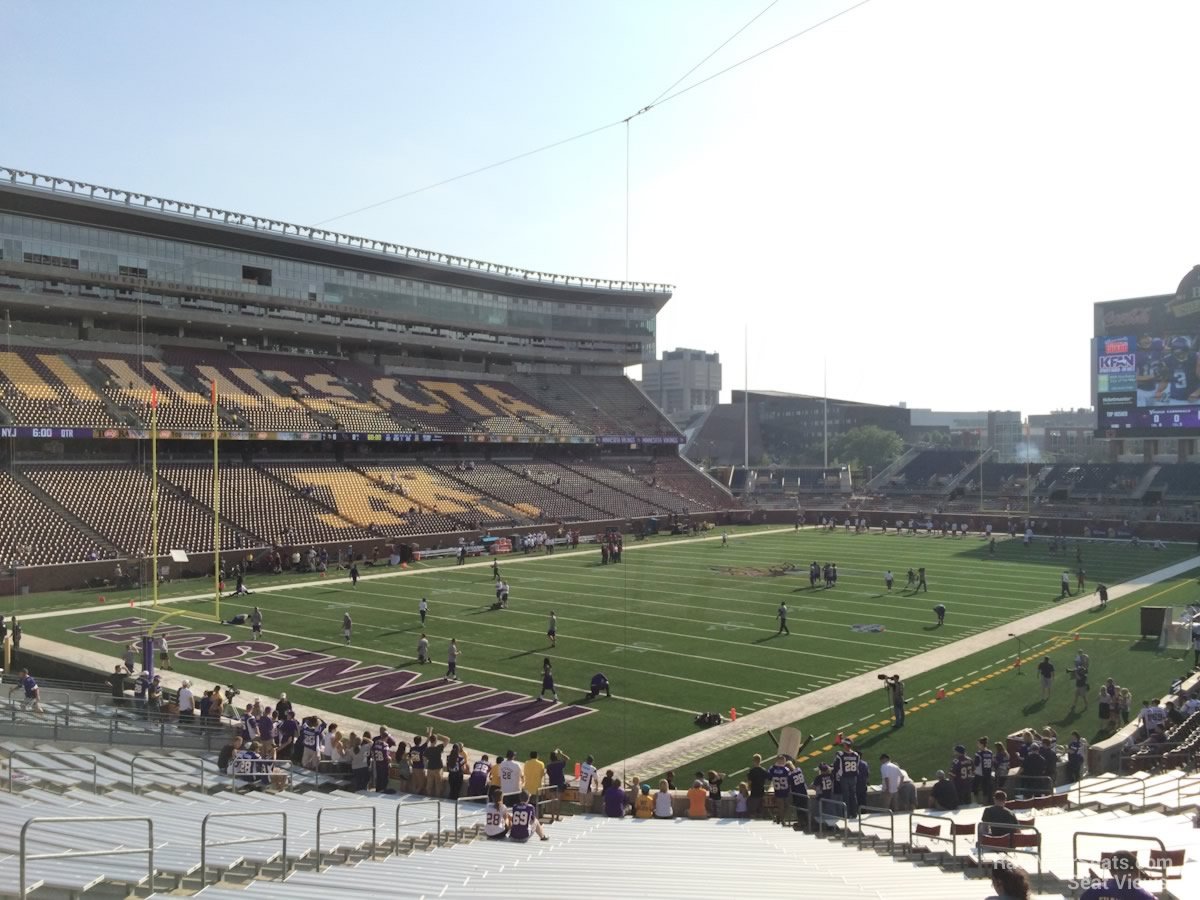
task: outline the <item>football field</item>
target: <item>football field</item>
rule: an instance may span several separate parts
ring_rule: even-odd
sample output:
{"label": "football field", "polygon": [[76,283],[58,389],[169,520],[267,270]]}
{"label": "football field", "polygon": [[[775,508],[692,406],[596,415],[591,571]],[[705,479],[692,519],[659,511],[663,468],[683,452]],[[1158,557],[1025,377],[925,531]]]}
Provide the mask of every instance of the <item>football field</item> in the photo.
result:
{"label": "football field", "polygon": [[[321,708],[410,733],[432,726],[482,752],[562,748],[574,758],[622,759],[694,732],[696,711],[751,712],[1054,605],[1063,568],[1076,572],[1075,544],[1052,556],[1044,543],[998,540],[994,556],[982,539],[736,528],[725,547],[717,534],[628,542],[622,563],[601,566],[598,549],[500,559],[500,572],[511,588],[509,609],[496,609],[490,561],[459,566],[419,566],[405,574],[365,578],[353,589],[342,574],[222,601],[222,619],[260,606],[265,624],[261,641],[252,641],[249,627],[215,623],[211,599],[131,609],[116,595],[105,608],[28,621],[25,632],[119,657],[129,640],[163,615],[177,669],[203,685],[236,684],[244,701],[287,693],[298,708]],[[1123,544],[1083,542],[1080,550],[1090,592],[1098,580],[1110,585],[1189,557],[1191,546],[1155,551]],[[809,587],[808,563],[837,563],[837,587]],[[560,703],[538,699],[545,658],[551,661]],[[588,699],[587,685],[601,671],[612,683],[613,698]],[[453,637],[460,648],[457,682],[445,682],[447,647]],[[924,566],[929,591],[905,589],[905,571]],[[415,659],[420,633],[427,634],[433,660],[422,667]],[[777,609],[787,603],[790,635],[779,635]],[[342,642],[342,616],[353,617],[352,643]],[[545,635],[552,610],[557,615],[557,647]],[[420,597],[429,599],[428,621],[422,627],[417,610]],[[931,607],[946,605],[946,623],[939,627]],[[886,569],[896,574],[895,589],[883,589]],[[272,579],[256,578],[248,587],[267,587]]]}

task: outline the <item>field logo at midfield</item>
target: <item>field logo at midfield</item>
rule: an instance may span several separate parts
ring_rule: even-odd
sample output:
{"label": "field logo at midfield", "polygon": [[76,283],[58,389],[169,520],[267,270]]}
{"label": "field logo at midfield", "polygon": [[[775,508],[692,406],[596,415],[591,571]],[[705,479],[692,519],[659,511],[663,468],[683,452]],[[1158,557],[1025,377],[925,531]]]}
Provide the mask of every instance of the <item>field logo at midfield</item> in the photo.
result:
{"label": "field logo at midfield", "polygon": [[791,563],[783,563],[771,566],[765,569],[753,567],[727,566],[714,566],[710,569],[719,574],[723,574],[742,577],[775,577],[787,575],[799,571],[798,567]]}
{"label": "field logo at midfield", "polygon": [[[591,714],[594,708],[546,701],[521,694],[438,678],[422,680],[419,673],[296,648],[287,649],[263,640],[237,638],[221,632],[196,631],[183,625],[164,624],[155,629],[155,636],[167,637],[178,660],[203,662],[228,671],[273,680],[284,680],[293,685],[332,695],[347,694],[358,700],[458,724],[483,719],[474,728],[509,736],[517,736]],[[123,645],[145,634],[151,622],[141,618],[127,617],[68,629],[72,633]]]}

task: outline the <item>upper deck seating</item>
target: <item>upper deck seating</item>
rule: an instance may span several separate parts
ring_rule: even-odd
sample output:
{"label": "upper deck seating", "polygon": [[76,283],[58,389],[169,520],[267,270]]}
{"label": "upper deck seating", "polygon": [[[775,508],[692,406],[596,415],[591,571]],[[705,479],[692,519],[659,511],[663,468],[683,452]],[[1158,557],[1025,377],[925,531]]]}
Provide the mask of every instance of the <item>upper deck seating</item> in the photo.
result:
{"label": "upper deck seating", "polygon": [[0,351],[0,404],[8,411],[10,419],[14,425],[37,427],[98,428],[117,427],[123,424],[111,414],[101,395],[74,368],[65,356],[52,351],[16,348]]}

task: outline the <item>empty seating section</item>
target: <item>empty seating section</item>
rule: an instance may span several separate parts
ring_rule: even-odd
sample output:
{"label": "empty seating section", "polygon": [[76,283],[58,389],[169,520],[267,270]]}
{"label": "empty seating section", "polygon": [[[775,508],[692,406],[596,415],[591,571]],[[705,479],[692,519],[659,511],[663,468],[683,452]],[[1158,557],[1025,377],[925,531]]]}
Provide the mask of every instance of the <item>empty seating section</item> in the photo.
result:
{"label": "empty seating section", "polygon": [[96,542],[83,533],[79,528],[45,506],[40,499],[31,493],[8,472],[0,470],[0,506],[5,512],[0,518],[0,564],[7,566],[15,564],[30,565],[83,561],[91,551],[97,550]]}
{"label": "empty seating section", "polygon": [[[498,499],[528,514],[530,518],[538,522],[561,521],[583,521],[612,517],[610,512],[596,505],[596,498],[589,494],[566,496],[569,492],[562,488],[549,486],[543,482],[532,479],[532,469],[516,466],[509,468],[493,463],[477,463],[469,471],[457,471],[453,464],[443,464],[435,467],[472,486],[484,494]],[[526,477],[521,470],[530,471],[530,477]]]}
{"label": "empty seating section", "polygon": [[1162,466],[1154,478],[1149,489],[1152,492],[1156,492],[1169,499],[1200,498],[1200,464],[1194,463],[1179,464]]}
{"label": "empty seating section", "polygon": [[41,427],[116,427],[122,424],[109,410],[102,396],[76,371],[65,357],[49,350],[34,350],[22,348],[0,351],[0,403],[8,412],[10,421],[15,425]]}
{"label": "empty seating section", "polygon": [[612,492],[604,496],[610,497],[613,504],[621,503],[620,514],[638,516],[690,510],[688,502],[678,495],[650,483],[648,478],[638,472],[637,467],[632,463],[622,466],[608,466],[597,463],[572,461],[567,465],[575,472],[610,488]]}
{"label": "empty seating section", "polygon": [[[145,468],[125,466],[71,466],[49,465],[26,467],[22,473],[76,517],[127,554],[136,555],[149,552],[151,544],[150,525],[150,500],[151,480]],[[168,485],[160,484],[158,504],[159,514],[159,548],[161,554],[176,548],[192,552],[211,552],[213,545],[212,511],[182,497]],[[231,547],[231,536],[227,534],[223,544]]]}
{"label": "empty seating section", "polygon": [[588,435],[618,433],[620,429],[617,422],[597,408],[593,410],[592,403],[571,387],[572,376],[554,375],[550,376],[511,376],[509,380],[532,397],[537,405],[549,412],[554,421],[548,423],[551,433],[563,435]]}
{"label": "empty seating section", "polygon": [[739,506],[728,493],[710,478],[695,470],[687,461],[676,456],[665,456],[654,458],[645,464],[633,463],[638,475],[649,480],[654,484],[677,494],[687,502],[689,509],[731,509]]}
{"label": "empty seating section", "polygon": [[679,432],[657,409],[649,399],[627,378],[620,376],[594,376],[573,379],[573,387],[581,394],[590,400],[621,426],[618,434],[653,435],[675,435]]}
{"label": "empty seating section", "polygon": [[889,487],[905,487],[916,490],[939,487],[947,483],[957,475],[967,466],[978,461],[979,453],[975,451],[959,450],[927,450],[917,454],[898,472],[893,475]]}
{"label": "empty seating section", "polygon": [[1052,491],[1067,490],[1075,495],[1129,496],[1152,467],[1147,464],[1109,463],[1105,464],[1086,464],[1075,466],[1056,466],[1051,480],[1044,481],[1045,488]]}
{"label": "empty seating section", "polygon": [[[325,507],[301,495],[299,491],[250,466],[224,463],[220,467],[221,515],[242,530],[265,541],[283,546],[363,540],[370,536],[366,529],[351,523]],[[160,476],[211,509],[213,501],[211,465],[170,463],[160,468]]]}
{"label": "empty seating section", "polygon": [[255,370],[263,381],[277,388],[280,393],[294,397],[302,406],[340,426],[342,430],[354,432],[392,432],[406,430],[383,409],[370,399],[371,388],[338,375],[318,358],[289,356],[278,354],[237,352],[238,359]]}
{"label": "empty seating section", "polygon": [[471,380],[438,376],[376,376],[371,381],[375,401],[388,410],[393,417],[413,423],[420,430],[453,433],[485,433],[518,436],[545,436],[560,418],[542,407],[509,382],[480,379]]}
{"label": "empty seating section", "polygon": [[[402,506],[416,506],[419,511],[441,513],[471,527],[478,526],[524,524],[538,519],[539,510],[531,507],[519,508],[491,498],[485,498],[477,490],[452,478],[450,474],[431,467],[400,464],[374,464],[357,467],[376,488],[399,495]],[[455,470],[455,475],[463,474],[469,469],[465,466]]]}
{"label": "empty seating section", "polygon": [[462,530],[471,519],[470,515],[459,516],[459,512],[469,513],[470,509],[463,501],[456,502],[449,494],[441,499],[442,509],[436,496],[427,504],[407,498],[354,469],[340,466],[300,465],[264,465],[265,470],[326,506],[337,511],[342,518],[386,536],[444,533]]}
{"label": "empty seating section", "polygon": [[[983,486],[985,491],[990,493],[1013,494],[1024,493],[1027,479],[1033,482],[1041,468],[1040,464],[1029,466],[1023,463],[994,463],[986,460],[982,469]],[[978,471],[971,476],[976,479],[980,476]]]}
{"label": "empty seating section", "polygon": [[177,366],[171,365],[152,354],[135,355],[106,352],[84,353],[72,350],[70,355],[82,372],[95,372],[94,378],[106,396],[118,410],[126,413],[138,424],[151,422],[152,389],[157,391],[157,422],[160,429],[191,431],[207,430],[212,427],[211,393]]}
{"label": "empty seating section", "polygon": [[251,367],[232,354],[221,350],[198,350],[190,348],[164,348],[162,355],[174,365],[182,366],[188,374],[206,386],[216,383],[219,407],[227,412],[234,427],[248,430],[309,432],[328,430],[331,423],[319,421],[292,396],[278,392]]}

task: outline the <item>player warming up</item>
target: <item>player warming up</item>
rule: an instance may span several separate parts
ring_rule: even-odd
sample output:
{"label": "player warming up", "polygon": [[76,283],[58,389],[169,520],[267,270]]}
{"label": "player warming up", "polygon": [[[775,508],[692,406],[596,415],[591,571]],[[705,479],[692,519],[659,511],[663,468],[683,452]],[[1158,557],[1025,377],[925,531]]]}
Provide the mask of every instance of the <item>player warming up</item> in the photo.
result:
{"label": "player warming up", "polygon": [[932,608],[937,617],[937,624],[939,627],[944,625],[944,621],[946,612],[946,607],[942,604],[939,603]]}
{"label": "player warming up", "polygon": [[351,643],[353,622],[348,611],[343,614],[342,627],[344,642],[347,646]]}

